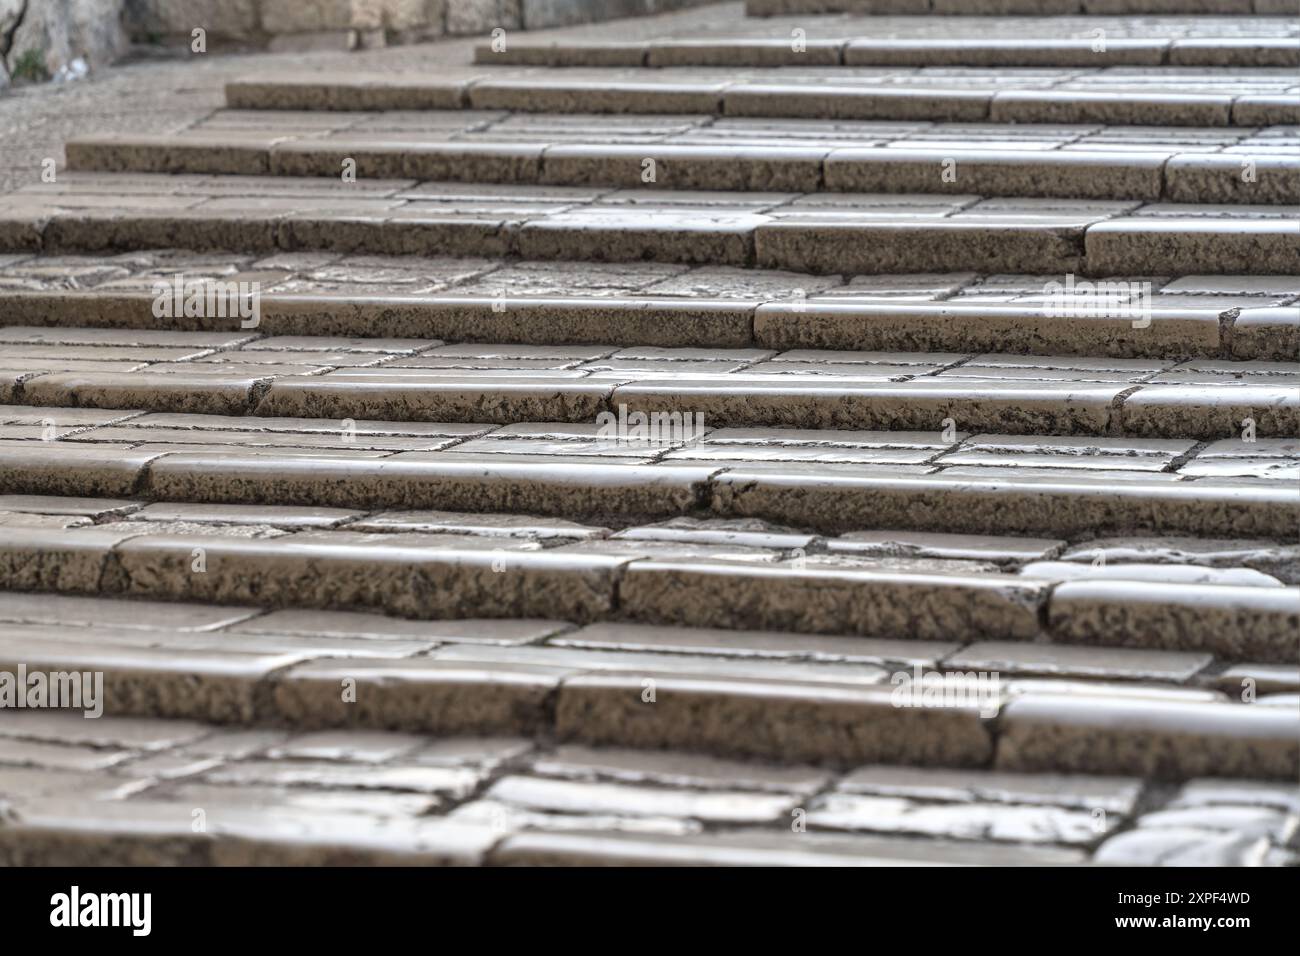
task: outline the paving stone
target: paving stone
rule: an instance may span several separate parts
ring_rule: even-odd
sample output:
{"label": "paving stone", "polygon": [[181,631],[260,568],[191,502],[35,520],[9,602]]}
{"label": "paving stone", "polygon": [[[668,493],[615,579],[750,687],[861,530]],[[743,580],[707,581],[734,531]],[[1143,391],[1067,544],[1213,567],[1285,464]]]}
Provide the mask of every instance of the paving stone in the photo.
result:
{"label": "paving stone", "polygon": [[1153,385],[1144,388],[1125,399],[1122,414],[1125,430],[1138,435],[1168,434],[1175,430],[1180,434],[1206,439],[1218,439],[1241,434],[1244,419],[1253,419],[1258,434],[1278,437],[1294,435],[1300,428],[1300,399],[1296,396],[1294,387],[1242,385],[1229,388],[1208,390],[1202,387],[1178,385]]}
{"label": "paving stone", "polygon": [[1089,271],[1096,275],[1129,272],[1169,274],[1208,271],[1229,274],[1295,274],[1300,268],[1300,252],[1296,251],[1294,223],[1239,218],[1227,223],[1205,218],[1170,218],[1136,217],[1112,219],[1089,227],[1085,239]]}
{"label": "paving stone", "polygon": [[706,791],[672,790],[626,784],[560,780],[520,776],[509,776],[495,782],[486,793],[487,799],[539,811],[567,813],[599,813],[623,816],[659,816],[689,818],[713,823],[756,824],[777,820],[787,816],[798,799],[794,794],[775,794],[719,790]]}
{"label": "paving stone", "polygon": [[420,377],[418,390],[411,379],[384,375],[354,376],[333,374],[308,380],[276,381],[258,405],[257,413],[268,416],[287,415],[304,417],[402,420],[486,421],[505,424],[517,421],[591,421],[603,409],[611,386],[570,381],[548,382],[501,378],[472,380],[440,380]]}
{"label": "paving stone", "polygon": [[696,412],[709,422],[729,426],[775,425],[798,428],[882,428],[925,429],[950,418],[969,428],[998,428],[1010,433],[1032,431],[1096,433],[1107,429],[1112,401],[1119,393],[1119,387],[1024,387],[1002,384],[971,388],[918,381],[896,385],[774,382],[719,379],[712,381],[649,380],[616,387],[611,402],[627,405],[630,411]]}
{"label": "paving stone", "polygon": [[805,631],[813,633],[863,634],[881,638],[966,639],[988,635],[1028,638],[1037,633],[1037,609],[1044,592],[1035,584],[995,574],[978,577],[895,574],[848,570],[796,570],[654,559],[631,564],[619,585],[619,605],[624,613],[636,619],[656,623]]}
{"label": "paving stone", "polygon": [[211,726],[184,720],[168,720],[121,717],[107,715],[92,721],[85,720],[81,714],[46,710],[26,710],[8,714],[0,729],[0,736],[73,745],[155,752],[182,745],[203,746],[198,742],[214,734]]}
{"label": "paving stone", "polygon": [[1290,661],[1295,658],[1297,637],[1300,633],[1300,597],[1292,589],[1208,584],[1171,584],[1107,580],[1065,582],[1053,590],[1048,609],[1051,632],[1065,640],[1098,645],[1140,647],[1170,650],[1204,650],[1231,660]]}
{"label": "paving stone", "polygon": [[274,688],[274,703],[280,718],[302,728],[351,727],[430,732],[441,734],[534,734],[547,724],[546,706],[560,680],[570,672],[560,668],[534,665],[480,664],[410,659],[396,660],[319,661],[292,668],[279,677]]}
{"label": "paving stone", "polygon": [[1297,583],[1293,566],[1300,557],[1295,548],[1285,543],[1265,540],[1234,540],[1168,537],[1100,539],[1068,549],[1062,556],[1062,560],[1155,563],[1220,567],[1248,567],[1255,568],[1289,583]]}
{"label": "paving stone", "polygon": [[1114,580],[1125,581],[1146,581],[1179,584],[1201,584],[1264,587],[1282,587],[1282,582],[1276,578],[1248,568],[1230,568],[1184,567],[1167,564],[1126,563],[1111,565],[1086,564],[1080,561],[1045,561],[1026,564],[1019,571],[1028,576],[1063,581],[1083,580],[1088,581]]}
{"label": "paving stone", "polygon": [[1300,817],[1280,811],[1261,807],[1209,806],[1159,810],[1145,815],[1138,820],[1139,828],[1190,828],[1214,831],[1226,831],[1238,836],[1262,836],[1277,844],[1285,844],[1293,838],[1300,823]]}
{"label": "paving stone", "polygon": [[[988,150],[970,151],[871,147],[836,149],[825,158],[825,176],[827,189],[864,192],[919,192],[942,191],[993,196],[1160,199],[1162,192],[1162,156],[1117,152],[1057,152],[1046,154]],[[950,182],[944,176],[945,170],[956,175]]]}
{"label": "paving stone", "polygon": [[1269,807],[1294,812],[1300,808],[1300,797],[1290,785],[1256,781],[1233,781],[1218,779],[1197,779],[1186,782],[1167,806],[1174,807],[1194,807],[1220,805]]}
{"label": "paving stone", "polygon": [[490,828],[437,820],[391,821],[335,812],[310,812],[297,808],[274,811],[254,805],[221,810],[209,832],[219,838],[213,841],[193,834],[188,806],[183,803],[169,815],[167,803],[143,801],[106,806],[78,801],[50,802],[38,809],[24,808],[21,824],[3,834],[6,859],[13,863],[44,858],[70,865],[74,860],[92,860],[102,865],[210,864],[215,865],[473,865],[500,836]]}
{"label": "paving stone", "polygon": [[1241,664],[1228,667],[1213,678],[1214,687],[1245,700],[1249,694],[1294,691],[1300,688],[1300,669],[1288,664]]}
{"label": "paving stone", "polygon": [[934,837],[1074,845],[1088,845],[1104,834],[1110,824],[1105,817],[1095,817],[1089,812],[1040,806],[994,805],[940,805],[918,804],[896,798],[835,794],[818,797],[808,814],[808,826],[821,829],[913,834]]}
{"label": "paving stone", "polygon": [[797,270],[815,273],[895,273],[914,269],[937,272],[946,269],[966,269],[993,272],[1013,272],[1033,268],[1055,274],[1080,271],[1084,222],[1062,221],[1058,224],[971,220],[950,219],[931,224],[888,222],[857,224],[829,221],[823,223],[787,221],[758,224],[754,232],[756,262],[760,267]]}
{"label": "paving stone", "polygon": [[756,659],[722,659],[698,655],[557,647],[467,645],[442,647],[433,654],[438,660],[539,665],[597,672],[627,672],[744,679],[786,679],[812,684],[870,685],[878,683],[888,674],[884,668],[858,662],[799,662]]}
{"label": "paving stone", "polygon": [[1282,156],[1253,155],[1245,156],[1222,153],[1186,153],[1170,158],[1164,168],[1166,188],[1165,198],[1174,202],[1277,203],[1293,202],[1300,193],[1300,181]]}
{"label": "paving stone", "polygon": [[1137,778],[1015,773],[967,769],[959,771],[937,768],[909,767],[879,765],[861,768],[846,775],[836,785],[836,791],[958,804],[986,803],[1053,806],[1101,811],[1127,816],[1133,813],[1143,790],[1142,782]]}
{"label": "paving stone", "polygon": [[979,559],[1001,563],[1027,561],[1046,558],[1064,545],[1062,541],[1046,539],[949,534],[937,534],[921,532],[860,531],[849,533],[827,540],[827,546],[831,551],[859,555],[903,556],[927,558]]}
{"label": "paving stone", "polygon": [[763,631],[741,631],[716,628],[672,627],[617,623],[601,623],[550,637],[547,642],[550,646],[643,652],[660,652],[753,658],[799,659],[882,664],[886,662],[933,664],[960,646],[952,643],[848,637],[818,637],[814,635]]}
{"label": "paving stone", "polygon": [[1294,777],[1300,757],[1296,732],[1297,718],[1284,710],[1214,702],[1207,703],[1135,698],[1124,700],[1085,696],[1053,696],[1047,694],[1018,696],[1002,709],[996,766],[1003,770],[1133,774],[1170,778],[1217,774],[1279,779]]}
{"label": "paving stone", "polygon": [[[1080,534],[1149,532],[1239,536],[1264,535],[1293,521],[1294,496],[1239,486],[1152,482],[1142,479],[1122,483],[1015,474],[1004,477],[881,475],[835,475],[824,473],[816,476],[791,470],[761,472],[752,467],[732,469],[714,478],[714,510],[722,514],[753,517],[837,533],[851,527],[893,526],[909,530],[982,534]],[[828,498],[819,500],[812,489],[823,489]]]}
{"label": "paving stone", "polygon": [[485,509],[495,512],[516,511],[537,515],[565,515],[598,522],[616,517],[619,522],[678,514],[694,506],[715,467],[647,467],[541,461],[534,464],[515,464],[499,456],[467,461],[395,459],[373,462],[321,458],[280,460],[229,454],[220,457],[174,454],[155,464],[149,475],[150,488],[160,499],[291,503],[337,507]]}
{"label": "paving stone", "polygon": [[1246,835],[1224,834],[1189,828],[1140,829],[1116,835],[1100,847],[1094,857],[1096,863],[1136,866],[1227,866],[1257,865],[1263,861],[1268,845],[1265,839]]}
{"label": "paving stone", "polygon": [[530,766],[531,772],[540,776],[587,780],[610,780],[630,784],[696,788],[711,791],[730,789],[808,795],[823,788],[829,779],[827,772],[811,767],[770,765],[717,759],[688,754],[647,752],[627,749],[560,746],[554,751],[535,759]]}
{"label": "paving stone", "polygon": [[106,646],[89,639],[83,643],[48,641],[35,649],[19,634],[0,640],[0,657],[13,673],[21,662],[30,671],[76,671],[103,672],[103,695],[95,704],[108,714],[126,716],[166,716],[224,722],[252,721],[258,710],[258,685],[273,672],[299,661],[301,654],[257,654],[194,650],[181,654],[144,647]]}
{"label": "paving stone", "polygon": [[[28,498],[35,496],[124,496],[134,493],[144,466],[158,457],[158,452],[136,450],[125,444],[107,443],[101,446],[84,447],[57,442],[30,442],[4,447],[0,463],[0,489],[11,493],[0,498],[0,502],[11,497]],[[110,503],[107,508],[122,507]]]}
{"label": "paving stone", "polygon": [[95,527],[67,529],[33,528],[0,526],[0,584],[7,589],[97,592],[112,549],[121,542],[130,538],[134,532]]}
{"label": "paving stone", "polygon": [[199,524],[263,524],[285,529],[300,528],[331,528],[359,517],[361,513],[342,509],[304,508],[234,505],[200,505],[158,503],[145,506],[132,514],[131,520],[157,522],[185,522]]}
{"label": "paving stone", "polygon": [[[987,351],[1039,354],[1069,353],[1123,357],[1148,356],[1217,356],[1221,340],[1218,316],[1214,312],[1186,310],[1152,310],[1150,327],[1135,330],[1132,316],[1110,317],[1103,315],[1054,315],[1050,309],[1003,304],[842,303],[823,301],[808,304],[766,303],[756,308],[753,331],[759,344],[774,348],[873,349]],[[1271,345],[1262,345],[1260,358],[1272,356]]]}
{"label": "paving stone", "polygon": [[422,512],[389,512],[376,514],[350,524],[351,528],[362,531],[400,531],[468,534],[559,541],[598,538],[610,533],[605,529],[560,519],[517,515],[480,514],[465,512],[426,511]]}
{"label": "paving stone", "polygon": [[554,617],[587,620],[608,612],[613,598],[613,574],[624,562],[613,556],[533,553],[427,547],[396,542],[391,535],[335,542],[327,531],[311,541],[294,537],[260,539],[172,535],[142,536],[125,543],[115,554],[124,593],[259,604],[264,607],[304,606],[337,609],[368,607],[424,618],[466,617],[468,612],[502,617]]}
{"label": "paving stone", "polygon": [[1100,650],[1084,647],[1004,642],[974,643],[943,661],[944,669],[987,671],[1020,675],[1029,675],[1181,682],[1189,681],[1210,663],[1212,655],[1164,651],[1156,652],[1134,649],[1112,649]]}
{"label": "paving stone", "polygon": [[[131,756],[129,751],[113,750],[18,740],[7,738],[0,740],[0,765],[35,767],[45,769],[82,771],[87,772],[104,770],[122,762]],[[0,782],[0,791],[5,787]]]}
{"label": "paving stone", "polygon": [[[675,748],[791,762],[848,763],[869,761],[934,762],[974,767],[988,761],[992,745],[976,708],[900,708],[892,705],[890,689],[829,684],[819,685],[757,681],[610,674],[571,677],[563,683],[557,703],[556,726],[559,739],[592,745],[632,746],[650,749]],[[653,689],[653,703],[644,698]]]}
{"label": "paving stone", "polygon": [[1233,358],[1252,359],[1274,358],[1293,360],[1300,355],[1300,308],[1292,307],[1243,309],[1233,321],[1231,338]]}
{"label": "paving stone", "polygon": [[1077,852],[1058,848],[966,846],[948,841],[922,842],[897,838],[831,837],[809,834],[778,834],[767,831],[742,831],[731,833],[680,836],[662,835],[613,835],[605,833],[524,833],[508,837],[492,851],[491,862],[504,865],[537,865],[748,866],[879,865],[883,864],[940,865],[958,862],[1010,865],[1048,865],[1077,862],[1080,858]]}
{"label": "paving stone", "polygon": [[257,615],[257,609],[168,602],[134,601],[65,595],[0,592],[0,619],[17,624],[55,624],[76,627],[132,627],[154,629],[205,631],[223,629]]}
{"label": "paving stone", "polygon": [[359,612],[287,609],[269,612],[226,628],[229,633],[292,635],[357,638],[368,640],[432,640],[441,643],[529,644],[538,642],[566,628],[564,623],[529,620],[418,621]]}
{"label": "paving stone", "polygon": [[237,764],[209,771],[203,775],[203,780],[218,784],[241,785],[245,784],[321,788],[352,788],[437,794],[458,798],[468,796],[479,783],[482,775],[465,768],[450,768],[409,766],[399,760],[380,766],[362,763],[352,764],[298,758],[293,760],[262,759],[241,761]]}

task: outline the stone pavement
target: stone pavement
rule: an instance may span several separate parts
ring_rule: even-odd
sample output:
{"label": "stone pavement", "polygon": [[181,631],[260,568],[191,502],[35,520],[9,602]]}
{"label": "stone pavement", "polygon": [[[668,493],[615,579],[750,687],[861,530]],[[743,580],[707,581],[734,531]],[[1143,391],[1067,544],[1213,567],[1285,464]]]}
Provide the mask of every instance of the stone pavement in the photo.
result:
{"label": "stone pavement", "polygon": [[[132,67],[67,94],[90,108],[165,75],[194,77],[157,115],[106,115],[71,138],[53,183],[28,168],[0,205],[0,675],[93,675],[76,707],[7,709],[0,723],[0,862],[11,864],[1108,864],[1297,865],[1300,861],[1300,241],[1295,20],[1244,2],[1061,4],[1062,17],[1033,18],[1018,3],[809,3],[779,0],[550,33],[384,51]],[[1110,45],[1088,60],[1093,23]]]}

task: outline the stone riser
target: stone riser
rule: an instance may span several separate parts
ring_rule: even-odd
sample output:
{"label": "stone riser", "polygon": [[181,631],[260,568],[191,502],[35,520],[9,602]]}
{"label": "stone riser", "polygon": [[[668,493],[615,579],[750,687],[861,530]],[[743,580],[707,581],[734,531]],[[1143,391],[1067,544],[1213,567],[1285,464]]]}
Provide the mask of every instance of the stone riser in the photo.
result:
{"label": "stone riser", "polygon": [[[791,39],[721,40],[664,40],[635,44],[511,45],[495,52],[487,43],[475,49],[475,62],[484,65],[513,65],[559,67],[748,67],[865,66],[1060,67],[1159,66],[1272,67],[1300,66],[1300,49],[1295,40],[1274,38],[1174,39],[1110,38],[1100,48],[1094,39],[936,40],[864,39],[806,40],[798,50]],[[1050,21],[1044,21],[1044,34],[1051,32]]]}
{"label": "stone riser", "polygon": [[832,86],[824,82],[809,84],[688,82],[632,82],[615,76],[606,81],[547,79],[414,80],[395,77],[387,81],[341,81],[281,79],[236,81],[226,85],[226,104],[234,109],[354,111],[478,109],[542,113],[687,114],[834,119],[1017,123],[1094,123],[1115,125],[1223,127],[1295,124],[1300,116],[1300,94],[1208,94],[1105,92],[1078,90],[1017,90],[990,92],[957,88]]}
{"label": "stone riser", "polygon": [[[1282,204],[1300,202],[1300,168],[1284,156],[1187,152],[1174,154],[1088,151],[1007,152],[998,150],[770,147],[766,149],[647,144],[631,146],[566,146],[399,142],[375,145],[372,141],[293,142],[281,145],[228,145],[217,148],[208,140],[103,137],[70,141],[66,146],[69,168],[86,171],[185,174],[222,174],[338,177],[344,159],[354,159],[358,177],[513,184],[642,188],[645,159],[654,159],[657,189],[821,192],[916,193],[1013,197],[1124,199],[1156,201]],[[1249,183],[1242,178],[1248,162],[1255,171]]]}
{"label": "stone riser", "polygon": [[1027,474],[1016,479],[901,474],[859,465],[862,475],[836,474],[814,479],[795,465],[788,470],[738,466],[608,465],[547,461],[463,460],[397,460],[256,455],[234,449],[222,454],[85,449],[74,443],[33,443],[29,450],[6,447],[0,455],[0,492],[14,494],[141,497],[162,501],[295,505],[379,509],[434,509],[550,515],[623,527],[641,521],[693,515],[717,518],[754,518],[829,534],[880,528],[979,534],[1041,534],[1063,536],[1148,533],[1230,538],[1271,537],[1295,524],[1300,506],[1286,481],[1251,486],[1230,481],[1113,481]]}
{"label": "stone riser", "polygon": [[[1271,307],[1219,313],[1213,309],[1152,309],[1150,326],[1134,329],[1132,317],[1056,314],[1042,308],[1007,304],[907,303],[903,304],[759,303],[720,299],[587,297],[579,298],[511,296],[505,299],[449,295],[379,297],[342,293],[325,297],[264,292],[260,298],[259,334],[398,338],[540,345],[622,344],[628,346],[795,349],[802,348],[919,352],[983,352],[1061,356],[1292,361],[1300,355],[1300,311],[1293,307]],[[7,324],[51,328],[156,329],[152,295],[107,291],[0,292],[0,309]],[[234,319],[177,316],[167,320],[174,331],[233,331]]]}
{"label": "stone riser", "polygon": [[1282,218],[1261,221],[1138,217],[1075,225],[968,218],[869,223],[766,221],[760,216],[734,216],[735,223],[706,224],[645,219],[543,217],[524,222],[490,217],[357,217],[307,213],[219,212],[53,211],[45,222],[29,211],[0,226],[0,251],[97,252],[166,248],[360,252],[399,255],[447,255],[620,262],[653,261],[766,268],[818,274],[885,274],[964,271],[1056,275],[1300,275],[1300,225]]}

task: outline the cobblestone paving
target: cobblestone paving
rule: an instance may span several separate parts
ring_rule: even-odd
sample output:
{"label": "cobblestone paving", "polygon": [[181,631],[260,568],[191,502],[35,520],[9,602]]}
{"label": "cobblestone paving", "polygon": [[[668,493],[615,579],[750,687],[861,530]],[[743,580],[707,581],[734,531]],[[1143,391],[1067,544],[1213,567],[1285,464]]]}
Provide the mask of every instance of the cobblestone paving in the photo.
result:
{"label": "cobblestone paving", "polygon": [[[0,118],[37,112],[0,209],[0,786],[0,864],[1300,865],[1300,246],[1295,22],[1268,4],[1215,0],[1180,18],[1178,4],[1061,2],[1060,17],[1022,17],[1015,3],[751,1],[650,18],[512,38],[503,53],[473,40],[383,51],[140,64],[75,87],[0,99]],[[6,689],[17,676],[73,674],[84,693],[55,709]],[[128,115],[109,106],[145,85],[159,88]],[[1112,40],[1101,66],[1084,56],[1094,29]],[[68,165],[42,183],[40,158],[63,155]]]}

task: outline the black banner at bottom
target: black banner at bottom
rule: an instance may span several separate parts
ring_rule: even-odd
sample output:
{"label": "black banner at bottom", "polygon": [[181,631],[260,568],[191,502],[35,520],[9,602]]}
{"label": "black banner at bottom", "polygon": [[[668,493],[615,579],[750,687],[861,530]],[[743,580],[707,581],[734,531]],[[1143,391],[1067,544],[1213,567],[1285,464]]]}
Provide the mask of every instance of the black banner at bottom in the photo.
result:
{"label": "black banner at bottom", "polygon": [[433,947],[449,932],[471,932],[484,943],[511,939],[543,944],[561,927],[596,943],[605,932],[611,941],[626,940],[628,933],[669,929],[699,941],[772,943],[772,935],[816,922],[818,932],[854,929],[872,936],[923,933],[931,942],[1042,927],[1070,943],[1099,937],[1186,940],[1196,934],[1219,946],[1260,930],[1274,940],[1295,934],[1296,869],[1149,869],[1084,867],[1074,868],[674,869],[137,869],[0,869],[0,909],[8,942],[79,934],[79,940],[227,943],[372,943],[385,936],[428,934]]}

